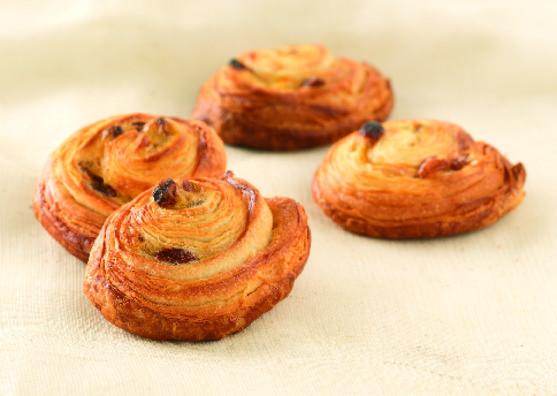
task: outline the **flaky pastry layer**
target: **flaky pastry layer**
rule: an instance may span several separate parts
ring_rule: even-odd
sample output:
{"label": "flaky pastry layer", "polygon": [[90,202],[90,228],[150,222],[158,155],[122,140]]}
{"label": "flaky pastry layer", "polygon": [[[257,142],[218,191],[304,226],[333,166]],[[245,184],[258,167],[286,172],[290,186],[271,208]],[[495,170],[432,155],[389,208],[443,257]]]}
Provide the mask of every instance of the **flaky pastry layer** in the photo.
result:
{"label": "flaky pastry layer", "polygon": [[478,229],[493,223],[518,205],[524,197],[523,185],[526,177],[524,166],[520,163],[513,165],[493,147],[484,142],[476,141],[460,127],[451,123],[429,120],[404,120],[384,123],[378,126],[368,125],[370,133],[366,133],[364,128],[347,136],[332,147],[316,171],[312,184],[313,198],[327,215],[342,227],[351,231],[375,237],[394,238],[423,238],[450,235]]}
{"label": "flaky pastry layer", "polygon": [[194,113],[194,118],[202,120],[214,127],[225,143],[261,149],[284,150],[294,150],[328,144],[351,132],[366,121],[387,119],[393,105],[393,95],[389,81],[370,65],[349,59],[334,57],[327,48],[317,45],[294,45],[282,48],[247,52],[223,67],[204,84],[200,91]]}

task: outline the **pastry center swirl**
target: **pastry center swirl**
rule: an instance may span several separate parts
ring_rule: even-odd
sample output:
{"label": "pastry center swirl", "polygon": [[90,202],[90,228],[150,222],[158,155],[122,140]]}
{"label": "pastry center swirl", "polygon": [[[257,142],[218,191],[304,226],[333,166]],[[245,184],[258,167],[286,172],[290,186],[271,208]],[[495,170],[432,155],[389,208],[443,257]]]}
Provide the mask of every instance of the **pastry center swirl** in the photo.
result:
{"label": "pastry center swirl", "polygon": [[[161,176],[160,164],[167,170],[172,170],[172,177],[179,165],[186,171],[191,173],[196,163],[197,142],[196,134],[180,132],[175,124],[161,118],[154,120],[150,120],[140,129],[130,129],[115,139],[109,140],[105,143],[101,159],[102,172],[106,183],[112,185],[124,195],[134,197],[160,180]],[[129,183],[131,179],[134,183]]]}
{"label": "pastry center swirl", "polygon": [[384,138],[378,140],[377,144],[368,152],[368,156],[375,164],[403,164],[410,167],[418,167],[423,160],[429,157],[436,156],[443,156],[455,152],[459,150],[458,142],[453,134],[444,130],[425,124],[417,123],[408,123],[394,133],[387,133]]}
{"label": "pastry center swirl", "polygon": [[129,201],[158,182],[164,176],[177,177],[193,172],[197,164],[197,149],[199,141],[198,134],[192,125],[178,122],[168,118],[160,118],[145,115],[122,119],[110,119],[100,125],[96,125],[80,135],[81,142],[77,147],[67,146],[64,152],[59,153],[62,160],[57,163],[60,173],[64,175],[64,184],[74,199],[81,205],[106,216],[119,206]]}
{"label": "pastry center swirl", "polygon": [[[157,200],[159,195],[156,190],[152,196],[147,196],[130,210],[128,223],[122,226],[123,230],[128,229],[138,232],[141,243],[136,244],[137,253],[145,257],[155,258],[165,264],[177,265],[198,263],[214,258],[225,252],[231,256],[227,258],[229,264],[239,259],[244,261],[265,248],[272,237],[272,215],[264,200],[258,193],[251,190],[243,190],[223,179],[202,179],[177,182],[174,191],[172,200]],[[158,186],[168,186],[169,182],[162,183]],[[252,199],[258,201],[254,209]]]}
{"label": "pastry center swirl", "polygon": [[261,50],[248,53],[240,57],[241,62],[260,80],[272,88],[290,90],[300,88],[308,78],[316,78],[320,76],[325,76],[330,69],[335,65],[336,59],[329,50],[321,46],[307,45],[294,45],[275,49]]}
{"label": "pastry center swirl", "polygon": [[471,141],[457,130],[452,130],[449,124],[440,125],[426,121],[399,121],[384,124],[386,130],[377,141],[355,134],[342,142],[338,150],[334,154],[337,158],[334,162],[342,174],[352,178],[360,184],[368,178],[372,178],[377,183],[376,178],[392,178],[395,182],[397,176],[410,177],[416,177],[421,164],[427,159],[432,158],[440,160],[459,158],[465,158]]}

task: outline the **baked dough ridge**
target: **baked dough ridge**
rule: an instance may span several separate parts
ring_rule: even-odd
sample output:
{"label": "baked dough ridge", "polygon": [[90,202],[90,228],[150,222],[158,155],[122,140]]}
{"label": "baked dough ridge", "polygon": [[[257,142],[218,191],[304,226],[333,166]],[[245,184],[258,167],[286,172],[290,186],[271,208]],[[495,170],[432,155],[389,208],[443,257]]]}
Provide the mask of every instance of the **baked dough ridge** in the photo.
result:
{"label": "baked dough ridge", "polygon": [[[73,256],[86,263],[92,246],[105,219],[104,217],[95,213],[84,210],[80,205],[72,204],[72,210],[69,212],[52,198],[52,194],[48,194],[48,190],[46,185],[50,182],[48,175],[51,166],[49,161],[43,171],[35,190],[33,201],[33,208],[36,217],[45,230]],[[79,225],[74,223],[75,219],[82,220]],[[69,203],[74,201],[70,197],[66,197]],[[83,222],[90,224],[88,228]],[[63,195],[70,196],[67,193]]]}

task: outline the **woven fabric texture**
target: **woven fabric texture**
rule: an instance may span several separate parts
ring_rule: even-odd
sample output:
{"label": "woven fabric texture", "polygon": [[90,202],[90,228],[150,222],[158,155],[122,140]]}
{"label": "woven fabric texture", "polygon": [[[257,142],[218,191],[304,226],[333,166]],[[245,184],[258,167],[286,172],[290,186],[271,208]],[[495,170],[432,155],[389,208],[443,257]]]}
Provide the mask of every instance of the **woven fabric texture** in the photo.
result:
{"label": "woven fabric texture", "polygon": [[[557,177],[552,163],[555,159],[557,99],[557,3],[552,1],[369,1],[363,0],[319,1],[120,1],[57,0],[6,2],[0,5],[0,256],[0,394],[9,395],[288,394],[557,394]],[[477,139],[491,143],[514,163],[521,161],[527,169],[526,198],[518,208],[489,228],[459,236],[421,241],[388,241],[356,236],[334,225],[312,200],[310,187],[313,174],[329,147],[290,153],[272,153],[227,147],[229,169],[258,187],[265,196],[290,196],[306,207],[313,238],[310,257],[290,296],[242,332],[214,343],[156,342],[134,336],[106,322],[81,291],[85,265],[63,250],[38,224],[31,206],[34,187],[47,156],[68,136],[81,127],[108,116],[137,111],[189,118],[202,82],[235,55],[256,48],[270,48],[295,43],[319,43],[328,46],[334,54],[369,62],[391,79],[396,103],[390,119],[431,118],[456,122]]]}

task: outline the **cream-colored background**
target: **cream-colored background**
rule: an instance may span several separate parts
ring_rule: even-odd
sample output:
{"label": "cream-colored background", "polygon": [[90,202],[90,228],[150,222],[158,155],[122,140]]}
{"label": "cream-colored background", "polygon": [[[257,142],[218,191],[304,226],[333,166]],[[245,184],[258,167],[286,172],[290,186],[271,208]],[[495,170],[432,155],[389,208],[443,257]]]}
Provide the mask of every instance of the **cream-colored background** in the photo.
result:
{"label": "cream-colored background", "polygon": [[[0,4],[0,251],[0,395],[69,394],[449,394],[557,394],[557,180],[555,168],[557,97],[557,2],[549,0],[525,1],[484,0],[372,1],[112,1],[59,0],[55,1],[5,1]],[[292,196],[305,205],[313,233],[312,254],[290,297],[239,334],[212,343],[156,342],[135,337],[107,323],[81,292],[84,265],[65,252],[39,225],[30,209],[34,185],[49,153],[77,128],[112,114],[140,111],[189,118],[201,83],[234,55],[250,49],[306,42],[323,43],[336,54],[368,61],[390,77],[397,97],[392,119],[416,117],[435,118],[457,122],[477,138],[493,143],[514,162],[523,161],[528,171],[526,200],[513,212],[489,228],[461,236],[424,241],[387,241],[356,236],[336,227],[310,199],[311,176],[328,148],[284,154],[228,148],[230,169],[260,188],[263,194]]]}

